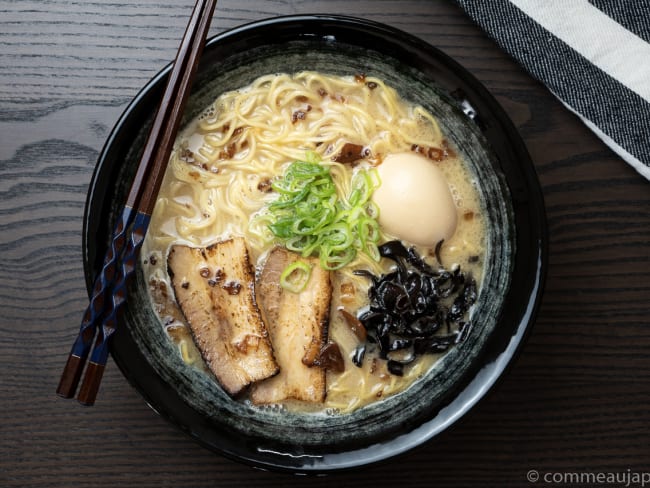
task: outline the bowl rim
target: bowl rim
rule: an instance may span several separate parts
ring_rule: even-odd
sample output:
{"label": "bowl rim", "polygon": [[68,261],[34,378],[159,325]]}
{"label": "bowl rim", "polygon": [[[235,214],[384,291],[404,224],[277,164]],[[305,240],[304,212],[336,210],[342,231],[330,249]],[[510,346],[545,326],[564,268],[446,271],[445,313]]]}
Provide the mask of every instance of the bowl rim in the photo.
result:
{"label": "bowl rim", "polygon": [[[512,314],[510,327],[491,338],[489,360],[466,383],[455,397],[434,416],[410,431],[369,446],[344,452],[325,452],[316,456],[297,450],[293,452],[275,452],[271,449],[262,452],[227,432],[215,432],[212,423],[200,418],[187,419],[191,409],[157,374],[138,350],[125,327],[118,329],[111,348],[111,355],[124,375],[154,411],[206,447],[230,458],[260,468],[297,473],[321,473],[373,464],[406,452],[428,441],[455,423],[491,391],[518,355],[534,321],[540,304],[546,275],[548,239],[543,195],[531,160],[524,143],[512,122],[498,102],[474,76],[449,56],[421,39],[391,26],[357,17],[323,14],[272,17],[244,24],[212,37],[206,43],[205,52],[261,29],[281,29],[287,26],[301,25],[307,35],[310,31],[329,32],[335,36],[345,29],[373,35],[410,48],[416,56],[423,55],[435,58],[456,76],[461,76],[472,94],[466,94],[473,103],[480,106],[479,114],[489,114],[493,125],[481,129],[488,139],[495,140],[495,133],[505,134],[507,141],[495,152],[508,155],[508,160],[500,159],[511,194],[516,213],[529,222],[523,237],[517,225],[517,253],[526,252],[515,264],[525,264],[528,274],[524,279],[524,287],[515,291],[525,300]],[[113,128],[100,154],[91,180],[85,205],[83,232],[83,257],[85,278],[89,296],[98,269],[96,245],[101,232],[95,215],[105,215],[106,196],[110,191],[110,178],[119,155],[118,146],[126,134],[142,125],[144,115],[139,108],[156,100],[171,69],[171,62],[149,81],[131,101]],[[520,247],[519,238],[526,238],[527,248]],[[517,161],[517,165],[507,163]]]}

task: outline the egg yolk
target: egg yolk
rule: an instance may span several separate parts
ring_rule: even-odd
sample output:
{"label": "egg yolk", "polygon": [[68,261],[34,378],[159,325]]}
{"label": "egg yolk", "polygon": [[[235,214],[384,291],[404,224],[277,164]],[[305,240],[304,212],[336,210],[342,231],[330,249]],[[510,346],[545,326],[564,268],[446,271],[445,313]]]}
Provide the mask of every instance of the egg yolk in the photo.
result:
{"label": "egg yolk", "polygon": [[457,209],[452,195],[444,175],[435,163],[415,153],[389,154],[377,168],[382,183],[373,193],[373,200],[379,208],[379,223],[385,231],[399,239],[421,246],[433,247],[440,241],[449,239],[455,231],[457,223]]}

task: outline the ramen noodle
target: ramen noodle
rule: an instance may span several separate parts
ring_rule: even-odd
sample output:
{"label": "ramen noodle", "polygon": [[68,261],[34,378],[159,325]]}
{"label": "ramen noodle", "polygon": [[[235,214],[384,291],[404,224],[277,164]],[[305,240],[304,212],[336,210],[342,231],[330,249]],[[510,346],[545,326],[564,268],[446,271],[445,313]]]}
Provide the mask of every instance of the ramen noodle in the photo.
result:
{"label": "ramen noodle", "polygon": [[[174,296],[166,266],[168,252],[173,245],[205,247],[232,237],[245,237],[252,262],[258,274],[270,250],[278,241],[269,229],[266,211],[277,195],[271,187],[293,162],[313,158],[328,167],[338,195],[349,195],[352,178],[358,172],[378,167],[388,155],[406,153],[418,153],[430,159],[442,172],[450,190],[458,217],[455,232],[437,249],[439,258],[447,268],[460,267],[480,284],[484,249],[484,222],[474,180],[462,160],[445,137],[435,118],[422,107],[409,103],[379,79],[365,76],[336,76],[313,72],[261,76],[248,86],[223,94],[183,130],[177,139],[152,217],[141,255],[144,272],[150,284],[151,298],[157,313],[185,363],[206,368]],[[401,376],[388,373],[383,361],[369,357],[359,367],[351,361],[359,342],[343,315],[336,312],[341,308],[356,313],[368,305],[368,290],[372,280],[353,271],[363,269],[377,276],[389,272],[393,262],[358,251],[352,261],[331,273],[332,288],[329,339],[338,345],[345,364],[342,372],[328,371],[326,401],[316,406],[286,404],[293,408],[325,409],[334,412],[348,412],[403,390],[432,366],[441,354],[426,354],[408,366]],[[414,247],[427,262],[436,263],[434,246]],[[379,227],[379,244],[397,239]],[[348,162],[339,157],[351,148],[358,152]]]}

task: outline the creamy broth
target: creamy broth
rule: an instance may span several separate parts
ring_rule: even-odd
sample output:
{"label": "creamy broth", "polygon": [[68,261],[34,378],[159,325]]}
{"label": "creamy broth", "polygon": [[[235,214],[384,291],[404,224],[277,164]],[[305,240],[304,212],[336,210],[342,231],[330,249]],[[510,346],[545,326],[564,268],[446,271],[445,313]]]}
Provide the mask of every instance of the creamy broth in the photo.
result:
{"label": "creamy broth", "polygon": [[[279,74],[262,77],[247,87],[222,95],[179,134],[140,256],[156,312],[185,363],[207,370],[174,297],[166,267],[167,254],[173,244],[204,247],[234,236],[244,237],[258,273],[270,249],[277,243],[259,215],[276,196],[268,187],[291,162],[304,160],[307,153],[315,153],[330,169],[336,185],[344,194],[355,172],[377,166],[390,154],[442,148],[436,155],[441,161],[432,161],[443,173],[453,197],[458,218],[455,232],[440,249],[441,262],[447,269],[460,266],[464,273],[471,273],[480,287],[484,257],[484,222],[475,182],[462,160],[447,142],[435,119],[421,107],[409,104],[379,79],[361,76],[340,77],[308,72],[291,75]],[[366,269],[377,275],[389,272],[394,263],[386,259],[377,262],[361,252],[348,265],[331,273],[333,288],[328,338],[338,344],[345,362],[343,373],[327,372],[327,394],[324,404],[313,405],[285,402],[288,407],[347,412],[403,390],[430,368],[441,355],[425,354],[406,368],[403,376],[390,375],[383,360],[369,356],[359,368],[350,359],[359,342],[339,311],[340,307],[355,314],[368,304],[369,279],[353,274],[353,270]],[[363,146],[364,156],[352,164],[333,161],[347,143]],[[434,266],[438,266],[433,247],[416,246],[418,253]],[[382,230],[379,243],[396,239]]]}

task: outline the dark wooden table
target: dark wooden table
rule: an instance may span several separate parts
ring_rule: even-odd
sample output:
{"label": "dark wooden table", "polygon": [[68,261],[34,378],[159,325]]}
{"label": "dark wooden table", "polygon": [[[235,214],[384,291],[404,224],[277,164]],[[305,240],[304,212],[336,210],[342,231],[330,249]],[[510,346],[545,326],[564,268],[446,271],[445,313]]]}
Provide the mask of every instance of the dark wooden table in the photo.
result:
{"label": "dark wooden table", "polygon": [[206,451],[155,414],[109,361],[97,404],[90,409],[55,396],[56,384],[87,300],[82,270],[81,235],[85,195],[100,148],[122,110],[147,80],[172,59],[191,10],[192,0],[87,1],[49,0],[0,0],[0,391],[0,487],[152,487],[331,486],[531,486],[527,472],[537,469],[542,477],[536,485],[560,484],[562,473],[650,473],[650,184],[608,149],[581,122],[507,56],[451,2],[427,0],[335,0],[220,0],[211,33],[274,15],[321,12],[356,15],[384,22],[419,36],[456,59],[484,83],[509,112],[529,148],[544,191],[550,235],[550,259],[546,289],[536,326],[518,361],[496,389],[459,423],[421,448],[369,469],[323,478],[306,479],[257,471]]}

